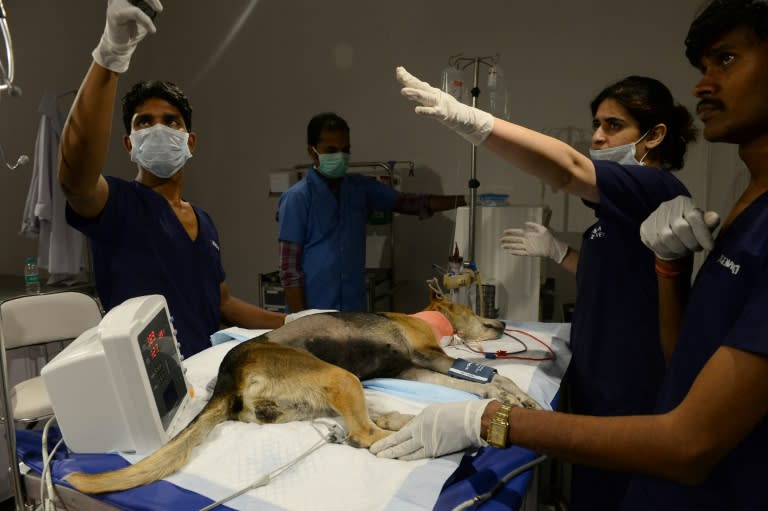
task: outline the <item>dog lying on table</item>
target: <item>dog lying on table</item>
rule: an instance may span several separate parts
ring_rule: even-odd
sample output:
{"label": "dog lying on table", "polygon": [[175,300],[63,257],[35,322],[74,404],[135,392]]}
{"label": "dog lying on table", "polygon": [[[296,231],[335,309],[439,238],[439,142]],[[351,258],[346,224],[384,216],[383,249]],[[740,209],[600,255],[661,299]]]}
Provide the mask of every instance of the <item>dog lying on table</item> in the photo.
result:
{"label": "dog lying on table", "polygon": [[[449,357],[440,347],[438,333],[443,328],[467,341],[480,341],[499,338],[505,329],[502,322],[477,316],[466,306],[452,303],[432,288],[430,305],[420,314],[332,312],[305,316],[256,338],[241,343],[230,350],[221,362],[212,396],[207,404],[190,424],[164,446],[134,465],[101,474],[72,473],[65,478],[76,489],[85,493],[99,493],[123,490],[150,483],[168,476],[186,464],[194,447],[202,442],[216,425],[227,420],[261,423],[279,423],[338,415],[343,416],[348,432],[348,443],[357,447],[368,447],[403,426],[413,416],[392,412],[369,417],[361,381],[373,378],[395,378],[440,384],[475,394],[483,398],[493,398],[528,408],[541,408],[511,380],[492,371],[488,367]],[[467,369],[469,365],[481,369],[480,374]]]}

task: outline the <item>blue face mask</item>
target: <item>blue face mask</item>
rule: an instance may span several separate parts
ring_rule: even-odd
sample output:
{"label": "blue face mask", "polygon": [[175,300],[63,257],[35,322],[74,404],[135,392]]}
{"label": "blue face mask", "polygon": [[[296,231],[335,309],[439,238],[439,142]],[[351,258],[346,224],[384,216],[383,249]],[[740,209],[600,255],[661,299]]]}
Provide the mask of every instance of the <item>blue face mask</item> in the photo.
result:
{"label": "blue face mask", "polygon": [[313,149],[318,156],[319,164],[317,170],[323,175],[329,178],[335,179],[343,177],[347,172],[349,160],[349,154],[342,152],[323,154],[318,153],[314,147]]}
{"label": "blue face mask", "polygon": [[192,156],[188,146],[189,132],[177,130],[161,124],[155,124],[154,126],[134,131],[130,135],[132,147],[131,152],[131,160],[135,162],[148,171],[160,178],[169,178],[182,168],[187,161]]}
{"label": "blue face mask", "polygon": [[649,152],[647,151],[638,162],[636,158],[636,144],[643,140],[651,130],[649,130],[641,137],[636,141],[632,143],[603,149],[589,149],[591,159],[596,160],[603,160],[612,161],[624,165],[643,165],[643,161]]}

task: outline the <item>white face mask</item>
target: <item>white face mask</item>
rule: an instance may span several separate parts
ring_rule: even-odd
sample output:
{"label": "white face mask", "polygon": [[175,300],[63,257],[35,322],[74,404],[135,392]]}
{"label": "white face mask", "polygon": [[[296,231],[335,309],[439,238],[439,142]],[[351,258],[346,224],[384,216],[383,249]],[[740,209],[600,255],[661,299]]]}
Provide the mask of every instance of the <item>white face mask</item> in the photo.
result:
{"label": "white face mask", "polygon": [[134,131],[129,135],[132,144],[131,159],[159,178],[171,178],[192,156],[188,144],[189,133],[185,131],[180,131],[161,124],[155,124],[154,126]]}
{"label": "white face mask", "polygon": [[624,165],[644,165],[643,161],[649,152],[647,151],[638,162],[636,158],[636,144],[643,140],[651,130],[649,130],[635,142],[628,144],[602,149],[589,149],[591,159],[596,160],[603,160],[612,161]]}

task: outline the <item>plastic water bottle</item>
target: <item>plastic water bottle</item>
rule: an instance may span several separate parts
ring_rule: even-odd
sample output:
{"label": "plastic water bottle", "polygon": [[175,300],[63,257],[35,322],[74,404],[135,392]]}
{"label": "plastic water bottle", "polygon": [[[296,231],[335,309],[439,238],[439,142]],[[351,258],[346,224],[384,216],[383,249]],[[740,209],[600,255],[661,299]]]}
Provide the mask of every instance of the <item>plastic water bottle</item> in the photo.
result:
{"label": "plastic water bottle", "polygon": [[40,287],[39,274],[36,258],[32,257],[28,257],[25,262],[24,269],[25,289],[27,294],[39,294],[41,289]]}

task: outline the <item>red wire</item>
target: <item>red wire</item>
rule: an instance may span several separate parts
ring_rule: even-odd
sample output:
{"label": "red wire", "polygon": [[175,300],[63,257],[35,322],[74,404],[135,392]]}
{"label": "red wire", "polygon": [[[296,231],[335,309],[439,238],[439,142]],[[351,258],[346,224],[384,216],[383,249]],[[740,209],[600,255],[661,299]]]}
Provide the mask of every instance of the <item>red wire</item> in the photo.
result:
{"label": "red wire", "polygon": [[472,351],[478,353],[485,355],[494,355],[494,358],[501,359],[513,359],[535,361],[542,361],[553,360],[556,356],[556,355],[549,345],[537,337],[530,333],[522,330],[514,329],[505,329],[504,334],[510,337],[514,337],[507,332],[513,332],[525,335],[533,339],[543,345],[549,353],[549,355],[542,357],[529,357],[523,356],[502,354],[504,350],[500,350],[495,352],[487,352],[473,348],[470,344],[465,343],[465,346]]}

